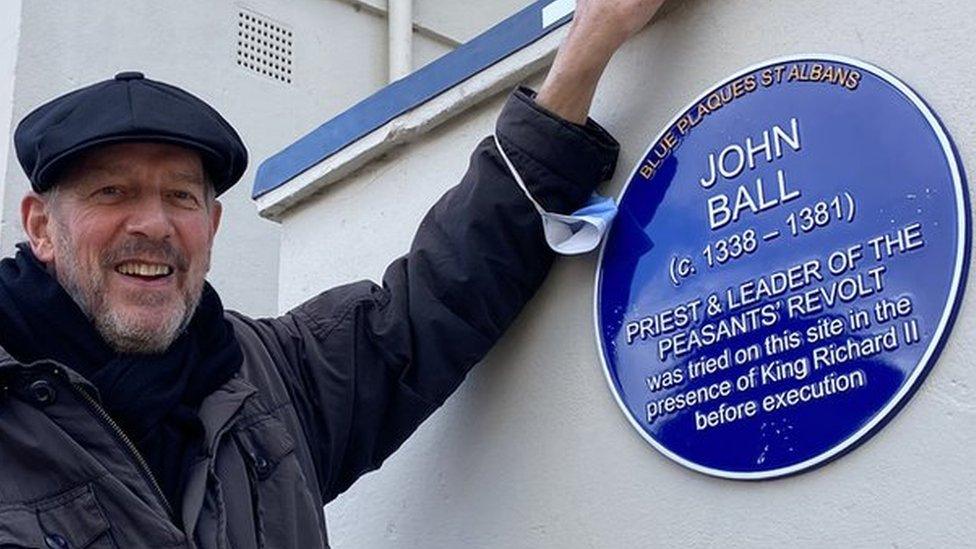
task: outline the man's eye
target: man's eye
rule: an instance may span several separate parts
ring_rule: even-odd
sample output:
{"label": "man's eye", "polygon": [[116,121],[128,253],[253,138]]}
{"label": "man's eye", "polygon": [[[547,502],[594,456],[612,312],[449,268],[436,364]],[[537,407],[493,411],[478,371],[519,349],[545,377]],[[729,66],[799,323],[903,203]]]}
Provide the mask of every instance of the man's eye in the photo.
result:
{"label": "man's eye", "polygon": [[107,186],[98,189],[95,194],[99,196],[107,197],[111,197],[118,196],[122,194],[121,189],[115,186]]}
{"label": "man's eye", "polygon": [[172,191],[171,196],[176,200],[182,203],[193,204],[197,204],[197,199],[195,195],[188,191],[175,190],[177,191]]}

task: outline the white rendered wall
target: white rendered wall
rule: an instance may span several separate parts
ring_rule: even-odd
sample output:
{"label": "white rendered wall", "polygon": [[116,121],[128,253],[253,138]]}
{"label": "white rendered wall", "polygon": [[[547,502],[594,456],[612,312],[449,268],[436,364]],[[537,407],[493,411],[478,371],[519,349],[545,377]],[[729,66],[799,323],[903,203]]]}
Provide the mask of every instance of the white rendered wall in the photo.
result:
{"label": "white rendered wall", "polygon": [[492,0],[488,1],[470,0],[415,0],[415,20],[421,23],[462,41],[469,40],[534,2],[534,0]]}
{"label": "white rendered wall", "polygon": [[[466,42],[525,7],[531,4],[536,0],[414,0],[413,5],[415,23],[438,32],[459,42]],[[386,11],[390,0],[341,0],[352,2],[359,2]]]}
{"label": "white rendered wall", "polygon": [[[5,129],[10,126],[13,109],[15,72],[21,16],[21,0],[9,0],[0,4],[0,75],[4,76],[0,80],[0,128]],[[5,173],[8,161],[16,162],[12,145],[11,133],[4,131],[0,135],[0,175]],[[2,203],[5,188],[4,179],[0,178],[0,203]]]}
{"label": "white rendered wall", "polygon": [[[825,467],[792,478],[755,483],[720,480],[693,473],[658,454],[633,431],[613,400],[600,367],[592,323],[592,288],[596,256],[560,260],[539,294],[500,343],[444,407],[377,472],[368,475],[327,509],[332,542],[336,548],[725,547],[959,547],[976,545],[976,396],[976,369],[976,299],[972,283],[942,357],[913,399],[882,431],[852,453]],[[646,146],[676,112],[706,88],[739,69],[771,57],[804,52],[840,53],[877,64],[905,80],[931,104],[951,132],[970,174],[976,170],[976,71],[973,66],[976,5],[970,2],[853,0],[841,2],[683,0],[617,55],[599,91],[593,114],[623,143],[618,174],[605,191],[615,194]],[[288,308],[327,286],[380,275],[387,261],[407,250],[411,232],[428,206],[464,172],[468,152],[490,130],[503,98],[498,97],[435,130],[285,214],[282,226],[280,308]]]}

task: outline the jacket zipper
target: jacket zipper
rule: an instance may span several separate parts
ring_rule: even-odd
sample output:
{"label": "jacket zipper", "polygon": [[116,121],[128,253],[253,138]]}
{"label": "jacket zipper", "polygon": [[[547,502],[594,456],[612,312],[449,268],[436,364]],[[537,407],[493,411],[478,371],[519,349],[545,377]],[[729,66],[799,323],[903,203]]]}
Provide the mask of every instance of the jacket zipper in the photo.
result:
{"label": "jacket zipper", "polygon": [[77,393],[81,395],[91,411],[116,437],[127,451],[140,472],[166,511],[169,518],[173,519],[173,510],[154,475],[143,457],[134,444],[112,417],[82,385],[75,383],[70,384]]}

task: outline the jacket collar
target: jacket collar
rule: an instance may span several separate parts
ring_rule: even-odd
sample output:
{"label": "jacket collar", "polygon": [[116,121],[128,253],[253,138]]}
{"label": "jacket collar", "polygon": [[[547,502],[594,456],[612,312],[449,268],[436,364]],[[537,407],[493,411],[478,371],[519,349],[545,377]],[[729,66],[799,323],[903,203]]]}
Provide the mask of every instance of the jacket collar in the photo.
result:
{"label": "jacket collar", "polygon": [[44,368],[49,371],[56,370],[70,383],[74,385],[80,385],[91,394],[98,396],[98,390],[84,377],[80,374],[58,362],[47,360],[43,360],[28,364],[24,364],[18,361],[14,358],[0,345],[0,378],[12,374],[29,370],[33,368]]}
{"label": "jacket collar", "polygon": [[17,366],[20,364],[0,345],[0,373]]}

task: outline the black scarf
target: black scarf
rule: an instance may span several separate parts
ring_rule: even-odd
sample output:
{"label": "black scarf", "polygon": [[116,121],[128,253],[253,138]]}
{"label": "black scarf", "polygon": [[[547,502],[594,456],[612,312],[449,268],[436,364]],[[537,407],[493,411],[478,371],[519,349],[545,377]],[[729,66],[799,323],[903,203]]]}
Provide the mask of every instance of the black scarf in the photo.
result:
{"label": "black scarf", "polygon": [[242,352],[215,290],[206,283],[199,304],[189,325],[163,355],[119,355],[109,347],[77,304],[34,256],[26,245],[19,245],[16,257],[0,260],[0,345],[18,361],[28,363],[43,359],[55,360],[84,376],[99,390],[103,406],[132,440],[146,460],[179,519],[182,493],[189,470],[200,453],[203,440],[203,428],[197,413],[201,401],[235,375],[242,362]]}

